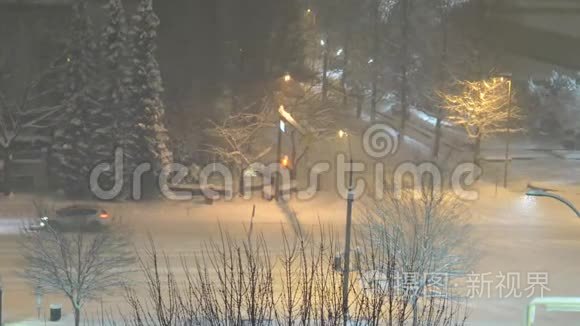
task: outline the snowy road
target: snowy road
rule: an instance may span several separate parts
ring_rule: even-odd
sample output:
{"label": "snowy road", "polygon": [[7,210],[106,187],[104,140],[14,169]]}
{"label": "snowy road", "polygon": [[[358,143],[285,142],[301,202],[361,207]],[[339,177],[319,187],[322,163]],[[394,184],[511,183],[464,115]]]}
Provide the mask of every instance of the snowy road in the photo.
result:
{"label": "snowy road", "polygon": [[[480,200],[472,204],[472,220],[477,238],[479,239],[482,255],[474,274],[486,274],[491,281],[489,295],[482,293],[471,302],[471,322],[475,325],[520,325],[525,306],[529,299],[525,290],[528,274],[536,272],[547,273],[549,278],[545,295],[554,296],[580,296],[580,221],[564,206],[550,199],[524,197],[522,192],[500,190],[497,195],[489,189],[482,192]],[[187,203],[165,203],[111,205],[108,209],[116,215],[122,217],[136,228],[136,245],[138,249],[146,245],[146,232],[151,232],[158,246],[176,260],[181,255],[194,255],[199,252],[202,243],[216,237],[220,226],[235,237],[243,235],[244,225],[248,225],[253,202],[219,203],[213,206]],[[0,273],[3,277],[6,316],[10,321],[35,316],[34,299],[31,288],[15,275],[20,266],[17,241],[17,235],[8,235],[21,224],[19,218],[0,218],[0,253]],[[312,201],[292,204],[302,228],[315,228],[321,224],[331,225],[340,233],[344,227],[344,202],[329,196],[321,196]],[[271,202],[257,201],[254,231],[263,233],[273,255],[280,250],[280,233],[282,226],[289,230],[296,221],[284,215],[281,209]],[[498,295],[499,278],[500,273],[519,274],[521,278],[519,288],[522,297],[518,298]],[[116,305],[122,303],[122,298],[106,297],[103,304]],[[45,304],[65,301],[55,296],[44,299]],[[567,197],[576,203],[580,203],[580,195],[571,192]],[[561,325],[553,320],[546,322],[550,325]]]}
{"label": "snowy road", "polygon": [[23,223],[22,219],[16,218],[1,218],[0,221],[0,235],[15,235],[19,233],[21,224]]}

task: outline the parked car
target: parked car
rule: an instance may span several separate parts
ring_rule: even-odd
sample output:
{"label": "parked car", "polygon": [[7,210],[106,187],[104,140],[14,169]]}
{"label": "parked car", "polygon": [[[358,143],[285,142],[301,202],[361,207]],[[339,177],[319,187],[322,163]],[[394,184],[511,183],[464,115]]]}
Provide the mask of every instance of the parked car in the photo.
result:
{"label": "parked car", "polygon": [[61,230],[72,230],[76,229],[89,230],[99,230],[107,226],[111,220],[111,215],[106,210],[97,207],[83,206],[70,206],[57,210],[53,216],[46,216],[41,219],[41,224],[43,227],[48,226]]}

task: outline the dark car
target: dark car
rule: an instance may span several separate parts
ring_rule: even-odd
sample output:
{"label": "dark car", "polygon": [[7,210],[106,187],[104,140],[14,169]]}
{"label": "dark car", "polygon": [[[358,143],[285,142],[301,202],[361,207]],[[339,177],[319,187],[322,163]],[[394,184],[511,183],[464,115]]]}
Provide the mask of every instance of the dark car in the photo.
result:
{"label": "dark car", "polygon": [[43,225],[49,225],[54,228],[68,230],[72,229],[97,230],[104,228],[110,223],[111,215],[105,210],[101,208],[86,206],[70,206],[57,210],[54,216],[47,216],[42,219]]}

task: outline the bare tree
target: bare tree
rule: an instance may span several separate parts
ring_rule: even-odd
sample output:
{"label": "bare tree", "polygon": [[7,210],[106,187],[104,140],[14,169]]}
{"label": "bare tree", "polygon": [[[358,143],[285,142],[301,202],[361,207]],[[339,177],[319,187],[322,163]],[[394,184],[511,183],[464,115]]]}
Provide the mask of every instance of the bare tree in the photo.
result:
{"label": "bare tree", "polygon": [[8,183],[10,179],[10,169],[14,145],[23,130],[30,129],[38,130],[52,126],[58,118],[62,112],[62,106],[58,104],[52,105],[52,98],[55,90],[43,84],[50,80],[53,70],[50,69],[28,82],[21,94],[14,96],[9,96],[0,88],[0,149],[4,163],[4,174],[7,185],[7,191],[11,191]]}
{"label": "bare tree", "polygon": [[257,143],[260,137],[266,128],[275,126],[268,119],[271,114],[272,109],[268,103],[270,102],[263,98],[264,103],[260,105],[261,109],[256,113],[251,112],[247,109],[243,109],[226,117],[222,123],[214,123],[213,127],[206,132],[210,135],[218,139],[217,145],[211,145],[208,150],[209,151],[225,162],[232,163],[242,169],[262,158],[272,149],[268,144],[265,148],[261,148]]}
{"label": "bare tree", "polygon": [[440,95],[443,101],[443,106],[448,113],[448,119],[452,122],[464,128],[468,136],[475,141],[474,161],[477,161],[480,151],[481,139],[496,133],[505,131],[508,118],[515,120],[520,118],[518,107],[512,107],[510,114],[508,109],[509,101],[509,82],[502,78],[491,78],[493,79],[478,81],[458,81],[456,86],[457,92],[442,93],[441,91]]}
{"label": "bare tree", "polygon": [[249,233],[245,241],[236,241],[223,231],[219,240],[208,243],[192,265],[183,257],[181,263],[185,281],[178,282],[166,255],[157,250],[152,240],[144,256],[140,257],[141,268],[145,276],[147,293],[143,295],[135,289],[129,290],[128,296],[131,312],[124,322],[130,325],[226,325],[266,325],[275,318],[273,282],[273,265],[265,242],[261,236],[253,236]]}
{"label": "bare tree", "polygon": [[88,233],[81,229],[69,233],[65,233],[49,226],[38,232],[23,232],[21,242],[22,253],[26,266],[23,276],[34,286],[38,286],[45,290],[60,293],[66,296],[70,301],[74,311],[75,325],[79,325],[82,307],[89,301],[101,295],[124,286],[127,281],[127,275],[133,262],[132,250],[129,244],[129,234],[121,223],[116,222],[110,228],[101,232]]}
{"label": "bare tree", "polygon": [[243,184],[243,178],[245,170],[252,164],[260,161],[271,152],[274,144],[271,138],[265,137],[265,133],[275,126],[271,118],[274,113],[274,105],[270,97],[266,96],[259,99],[255,102],[241,109],[237,109],[229,115],[221,122],[212,122],[214,125],[205,132],[211,139],[207,145],[206,151],[215,158],[231,166],[238,175],[239,185],[234,189],[239,188],[242,192]]}
{"label": "bare tree", "polygon": [[[478,256],[474,248],[469,226],[465,220],[465,209],[458,199],[445,192],[431,191],[408,191],[396,192],[391,189],[385,193],[384,199],[370,203],[364,215],[367,221],[360,231],[363,238],[369,239],[365,244],[363,265],[366,270],[363,279],[374,295],[370,298],[377,304],[384,304],[387,308],[387,320],[397,320],[403,323],[411,318],[413,325],[452,325],[463,322],[465,317],[461,312],[461,304],[448,282],[455,277],[467,274]],[[446,281],[437,283],[433,281],[432,276],[445,277]],[[380,315],[380,309],[372,312],[372,316]],[[447,309],[440,309],[441,304],[447,305]]]}
{"label": "bare tree", "polygon": [[244,172],[252,163],[260,163],[270,154],[275,146],[273,134],[277,130],[280,117],[277,110],[281,104],[302,127],[298,129],[288,125],[288,131],[284,134],[284,142],[288,141],[290,145],[290,177],[295,180],[302,162],[314,145],[336,134],[335,113],[331,103],[335,103],[334,97],[328,97],[325,105],[315,83],[302,83],[292,80],[281,86],[279,91],[272,91],[255,102],[242,109],[236,110],[219,123],[213,123],[212,127],[205,132],[214,139],[208,144],[207,151],[218,159],[233,166],[239,174],[241,186]]}
{"label": "bare tree", "polygon": [[[320,226],[320,232],[301,232],[292,236],[282,230],[281,252],[271,251],[277,244],[267,243],[261,235],[253,235],[250,228],[246,236],[236,240],[223,231],[218,240],[207,244],[191,266],[185,258],[181,259],[185,282],[179,282],[166,256],[158,252],[154,245],[141,260],[146,282],[146,293],[131,289],[128,296],[131,310],[125,317],[125,324],[138,326],[151,325],[342,325],[342,267],[336,262],[341,247],[333,231]],[[398,210],[387,201],[376,206],[388,205],[381,214],[367,220],[356,242],[359,248],[350,285],[349,320],[352,325],[403,325],[413,319],[415,325],[463,325],[465,321],[465,303],[448,293],[440,297],[427,295],[437,287],[431,282],[417,280],[417,284],[399,284],[398,278],[403,270],[410,269],[414,272],[459,271],[465,261],[455,257],[458,247],[456,215],[446,214],[442,205],[434,203],[424,206],[439,212],[430,215],[427,232],[424,216],[417,212],[410,222],[405,221],[403,215],[396,216],[388,214],[389,220],[380,220],[380,216]],[[398,222],[393,226],[386,223]],[[417,227],[413,233],[412,225]]]}

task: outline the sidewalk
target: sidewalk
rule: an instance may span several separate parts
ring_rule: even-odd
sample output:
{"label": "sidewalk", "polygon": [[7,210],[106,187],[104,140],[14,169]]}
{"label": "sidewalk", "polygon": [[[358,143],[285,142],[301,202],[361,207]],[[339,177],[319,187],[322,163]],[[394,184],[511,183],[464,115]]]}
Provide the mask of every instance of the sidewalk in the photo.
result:
{"label": "sidewalk", "polygon": [[[34,319],[21,321],[17,322],[10,322],[3,324],[6,326],[67,326],[74,325],[74,315],[64,315],[59,322],[51,322],[47,320],[38,320]],[[80,324],[88,324],[88,321],[84,321]]]}

